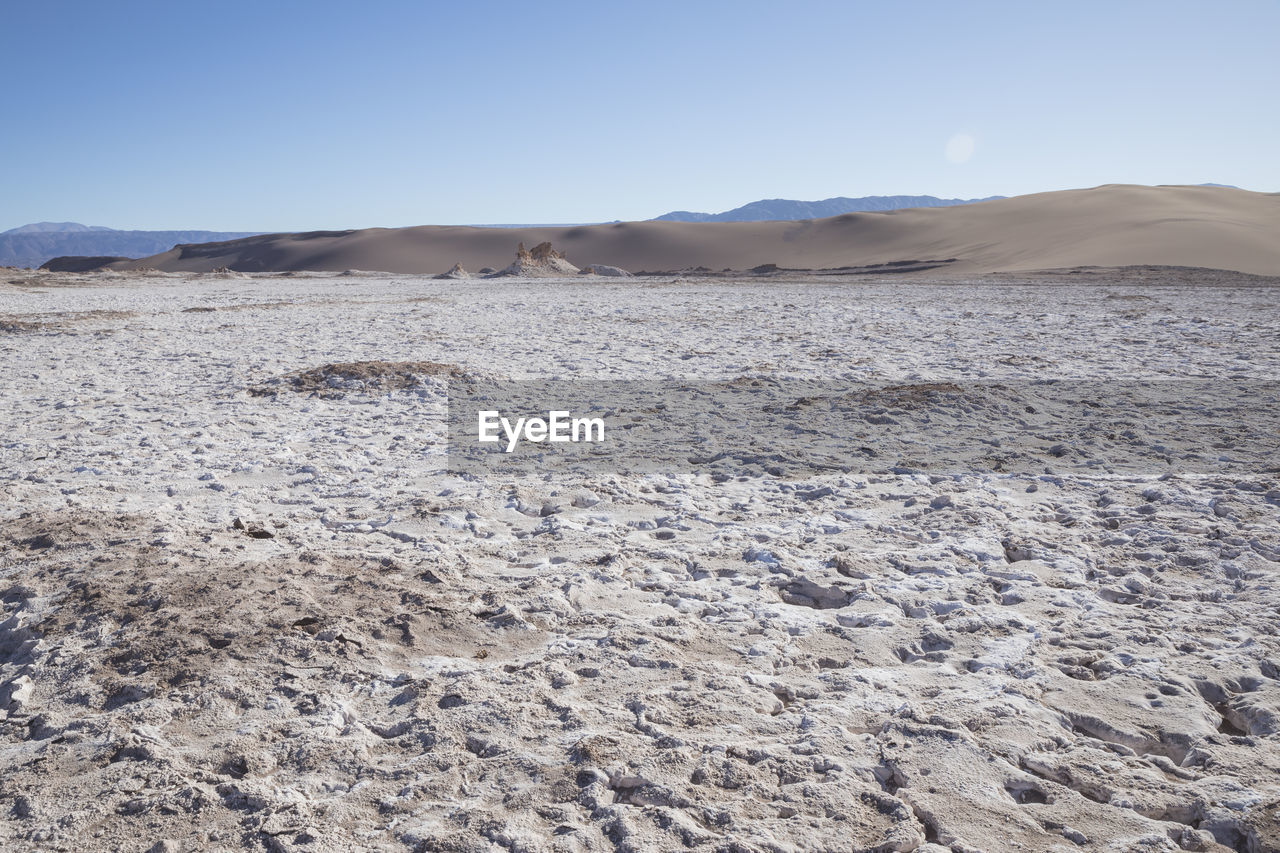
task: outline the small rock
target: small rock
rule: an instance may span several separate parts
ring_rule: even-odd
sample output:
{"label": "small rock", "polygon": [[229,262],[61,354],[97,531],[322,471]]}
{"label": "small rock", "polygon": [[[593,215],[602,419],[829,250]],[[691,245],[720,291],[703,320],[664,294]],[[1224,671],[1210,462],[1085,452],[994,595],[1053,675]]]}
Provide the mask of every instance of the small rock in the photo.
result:
{"label": "small rock", "polygon": [[274,538],[274,534],[260,526],[254,523],[244,523],[241,519],[236,517],[231,525],[233,529],[242,531],[251,538],[260,539],[269,539]]}
{"label": "small rock", "polygon": [[551,686],[555,689],[562,689],[578,683],[579,679],[575,674],[562,667],[555,666],[550,668],[548,673]]}
{"label": "small rock", "polygon": [[1089,843],[1089,839],[1081,832],[1070,827],[1064,826],[1062,830],[1063,837],[1078,845],[1082,846]]}
{"label": "small rock", "polygon": [[14,710],[20,710],[30,699],[34,691],[34,683],[28,675],[22,675],[10,682],[8,689],[9,698],[8,703],[9,707]]}
{"label": "small rock", "polygon": [[585,488],[574,493],[571,502],[572,506],[576,508],[588,508],[593,507],[600,503],[600,498],[593,492]]}
{"label": "small rock", "polygon": [[634,274],[624,269],[614,266],[596,264],[592,264],[581,269],[580,273],[584,275],[597,275],[607,277],[634,277]]}

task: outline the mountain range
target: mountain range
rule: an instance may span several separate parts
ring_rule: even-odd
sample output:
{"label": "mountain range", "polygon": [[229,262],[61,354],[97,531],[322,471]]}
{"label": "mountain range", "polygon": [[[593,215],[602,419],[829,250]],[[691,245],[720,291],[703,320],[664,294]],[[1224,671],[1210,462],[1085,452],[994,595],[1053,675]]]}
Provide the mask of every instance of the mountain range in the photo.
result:
{"label": "mountain range", "polygon": [[89,226],[72,222],[40,222],[0,232],[0,266],[37,267],[54,257],[68,256],[121,257],[135,258],[148,256],[164,252],[179,244],[217,242],[257,235],[263,232],[221,232],[197,230],[169,231],[118,230],[102,226]]}
{"label": "mountain range", "polygon": [[673,211],[657,217],[653,221],[704,222],[787,221],[825,218],[852,212],[869,212],[916,208],[947,207],[1003,199],[1005,196],[991,196],[979,199],[944,199],[928,195],[916,196],[896,196],[836,197],[818,201],[803,201],[784,199],[758,200],[731,210],[715,214],[686,211]]}

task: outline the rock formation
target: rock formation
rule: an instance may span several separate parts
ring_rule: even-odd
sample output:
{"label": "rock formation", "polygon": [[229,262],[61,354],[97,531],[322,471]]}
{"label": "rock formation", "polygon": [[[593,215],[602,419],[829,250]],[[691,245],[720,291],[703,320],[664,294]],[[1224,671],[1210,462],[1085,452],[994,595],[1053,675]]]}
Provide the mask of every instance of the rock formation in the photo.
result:
{"label": "rock formation", "polygon": [[521,276],[532,277],[554,277],[578,274],[581,270],[566,260],[564,255],[553,248],[550,242],[543,242],[534,247],[532,251],[526,249],[522,241],[517,248],[516,260],[502,271],[494,274],[495,277]]}
{"label": "rock formation", "polygon": [[434,276],[438,280],[461,279],[469,279],[473,276],[462,267],[460,263],[456,263],[448,272]]}
{"label": "rock formation", "polygon": [[610,277],[633,277],[634,274],[624,269],[614,266],[596,264],[592,264],[585,267],[581,270],[581,274],[588,275],[596,275]]}

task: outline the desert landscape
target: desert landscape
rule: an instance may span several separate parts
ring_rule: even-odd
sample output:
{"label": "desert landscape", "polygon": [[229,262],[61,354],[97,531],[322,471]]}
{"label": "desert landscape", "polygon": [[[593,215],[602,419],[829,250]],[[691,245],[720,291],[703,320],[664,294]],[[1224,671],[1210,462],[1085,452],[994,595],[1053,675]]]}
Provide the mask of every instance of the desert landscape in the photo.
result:
{"label": "desert landscape", "polygon": [[968,274],[1145,265],[1201,267],[1272,276],[1280,274],[1280,244],[1276,239],[1280,195],[1228,187],[1107,185],[1085,189],[1040,193],[962,206],[856,213],[800,221],[710,222],[645,221],[559,227],[495,228],[431,226],[269,234],[230,241],[178,246],[161,254],[133,260],[94,259],[93,266],[122,271],[209,272],[223,268],[242,272],[379,270],[398,273],[443,274],[456,264],[471,272],[506,269],[517,241],[531,248],[548,242],[580,268],[605,264],[635,273],[695,270],[703,274],[770,268],[827,272],[833,274],[929,271]]}
{"label": "desert landscape", "polygon": [[1280,122],[1274,0],[1192,3],[597,2],[124,4],[72,1],[5,5],[0,190],[0,853],[1280,853]]}
{"label": "desert landscape", "polygon": [[[1053,219],[1038,233],[1040,255],[1011,252],[1018,240],[964,233],[970,219],[1024,200],[801,224],[631,224],[616,230],[745,228],[725,246],[654,257],[556,242],[574,266],[737,268],[738,274],[570,275],[436,279],[451,266],[503,268],[518,238],[532,246],[557,234],[477,234],[441,249],[411,229],[385,239],[427,241],[417,274],[376,272],[383,252],[297,256],[283,272],[236,270],[238,254],[210,247],[89,273],[4,269],[0,284],[3,411],[0,415],[0,841],[7,850],[748,851],[1264,851],[1280,849],[1280,483],[1274,446],[1230,447],[1190,434],[1200,460],[1115,472],[1084,457],[1003,471],[952,466],[919,471],[872,459],[855,470],[561,471],[511,478],[451,472],[447,444],[448,384],[460,378],[736,382],[786,379],[858,383],[885,422],[988,416],[968,383],[1093,382],[1150,381],[1257,390],[1258,416],[1276,416],[1280,326],[1273,197],[1224,189],[1081,191],[1222,200],[1263,213],[1221,217],[1231,236],[1188,243],[1177,223],[1147,230],[1156,242],[1084,240]],[[878,247],[792,257],[754,234],[871,232]],[[945,241],[892,242],[898,221],[960,215]],[[953,258],[942,270],[795,273],[788,270]],[[334,247],[377,234],[277,240]],[[1213,390],[1182,401],[1188,412],[1213,413]]]}

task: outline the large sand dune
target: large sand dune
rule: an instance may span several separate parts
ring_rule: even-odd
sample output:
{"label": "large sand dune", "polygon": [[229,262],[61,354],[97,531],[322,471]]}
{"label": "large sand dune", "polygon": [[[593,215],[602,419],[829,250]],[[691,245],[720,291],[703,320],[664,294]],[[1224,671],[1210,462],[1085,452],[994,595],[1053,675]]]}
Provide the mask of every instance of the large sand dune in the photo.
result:
{"label": "large sand dune", "polygon": [[696,267],[746,269],[770,263],[785,268],[817,269],[880,264],[906,260],[951,261],[942,267],[964,274],[1089,266],[1162,265],[1214,268],[1269,275],[1280,273],[1280,196],[1222,187],[1109,185],[1090,189],[1043,193],[959,207],[854,214],[795,222],[709,223],[633,222],[590,226],[505,229],[442,226],[268,235],[221,243],[179,247],[152,257],[113,265],[118,269],[149,267],[169,271],[207,271],[223,267],[244,271],[369,269],[400,273],[439,273],[458,263],[469,270],[506,267],[518,241],[531,246],[549,240],[576,264],[612,264],[636,271],[672,270]]}

